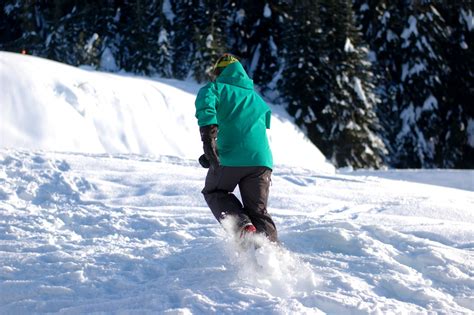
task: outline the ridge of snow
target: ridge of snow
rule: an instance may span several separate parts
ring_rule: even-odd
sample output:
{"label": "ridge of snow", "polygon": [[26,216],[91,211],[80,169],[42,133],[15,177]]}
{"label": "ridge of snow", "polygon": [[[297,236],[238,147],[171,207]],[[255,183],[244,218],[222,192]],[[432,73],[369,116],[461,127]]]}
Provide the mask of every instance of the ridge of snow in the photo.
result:
{"label": "ridge of snow", "polygon": [[[0,52],[0,81],[1,85],[0,104],[2,114],[0,118],[0,147],[21,148],[71,152],[106,153],[128,153],[152,155],[167,155],[196,160],[202,153],[202,146],[195,117],[194,103],[197,92],[201,86],[193,82],[168,79],[139,77],[126,74],[113,74],[77,68],[41,58],[5,52]],[[272,128],[268,133],[274,157],[275,164],[290,165],[333,173],[335,169],[322,154],[294,124],[292,119],[282,108],[270,104],[273,114]]]}

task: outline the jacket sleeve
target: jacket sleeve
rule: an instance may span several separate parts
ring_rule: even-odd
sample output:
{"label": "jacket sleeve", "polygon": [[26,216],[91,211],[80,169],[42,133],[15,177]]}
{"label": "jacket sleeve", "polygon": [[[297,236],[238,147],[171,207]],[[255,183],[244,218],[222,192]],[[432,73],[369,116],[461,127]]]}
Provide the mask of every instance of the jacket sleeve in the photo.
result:
{"label": "jacket sleeve", "polygon": [[200,127],[215,124],[217,125],[216,109],[217,109],[219,97],[218,96],[218,92],[215,83],[211,82],[206,85],[199,90],[195,103],[196,111],[195,117],[198,119],[198,124]]}

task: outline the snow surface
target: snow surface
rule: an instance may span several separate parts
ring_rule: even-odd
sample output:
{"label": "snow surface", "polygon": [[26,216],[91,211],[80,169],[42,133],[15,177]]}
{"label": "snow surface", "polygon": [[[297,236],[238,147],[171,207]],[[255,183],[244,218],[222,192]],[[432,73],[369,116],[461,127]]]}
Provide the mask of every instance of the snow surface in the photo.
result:
{"label": "snow surface", "polygon": [[[254,253],[238,254],[234,244],[212,216],[200,193],[206,173],[195,160],[193,133],[176,136],[175,148],[163,141],[156,151],[134,152],[112,134],[116,131],[136,140],[153,134],[141,131],[139,120],[156,112],[139,113],[144,103],[157,106],[155,124],[166,124],[158,132],[173,136],[177,126],[186,128],[190,111],[196,87],[187,82],[169,80],[149,80],[80,70],[34,58],[23,58],[0,53],[1,105],[1,144],[16,148],[20,142],[25,149],[0,149],[0,314],[28,314],[45,313],[68,314],[355,314],[474,314],[474,172],[446,170],[329,172],[322,164],[312,170],[300,165],[277,164],[274,169],[268,210],[276,222],[283,247],[279,248],[266,244]],[[274,129],[282,135],[272,134],[274,150],[309,157],[304,149],[305,137],[293,138],[292,146],[281,147],[275,139],[293,130],[285,114],[274,107],[274,118],[283,125]],[[133,117],[117,121],[128,97],[140,100],[154,95],[148,89],[155,89],[167,102],[136,102],[126,112]],[[98,138],[97,152],[82,152],[69,144],[71,137],[85,149],[94,137]],[[72,87],[78,82],[87,82],[90,93],[82,93]],[[111,126],[108,133],[88,131],[88,123],[96,128]],[[124,126],[137,118],[137,128],[130,132]],[[73,92],[55,93],[58,85]],[[83,135],[70,130],[81,124]],[[34,80],[23,77],[27,70]],[[106,106],[113,96],[118,101]],[[55,138],[63,139],[62,144],[55,144]],[[77,116],[89,118],[79,123]],[[122,150],[107,151],[110,147]],[[81,108],[84,116],[76,113]]]}
{"label": "snow surface", "polygon": [[49,313],[88,314],[92,313],[241,314],[252,312],[267,314],[431,313],[468,314],[474,312],[474,195],[465,190],[384,179],[374,176],[330,175],[284,167],[275,168],[269,204],[285,248],[282,252],[266,245],[257,252],[258,265],[247,256],[237,256],[234,246],[214,219],[199,192],[203,185],[205,172],[195,161],[172,157],[151,158],[138,155],[120,155],[18,151],[2,149],[0,157],[0,313]]}

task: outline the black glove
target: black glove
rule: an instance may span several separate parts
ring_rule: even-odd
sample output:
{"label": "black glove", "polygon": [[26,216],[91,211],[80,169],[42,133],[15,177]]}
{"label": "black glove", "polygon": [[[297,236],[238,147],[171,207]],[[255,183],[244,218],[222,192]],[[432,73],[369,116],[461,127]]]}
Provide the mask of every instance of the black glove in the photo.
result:
{"label": "black glove", "polygon": [[213,169],[217,169],[220,165],[216,144],[217,133],[218,129],[217,125],[209,125],[201,127],[200,128],[201,139],[203,142],[203,147],[204,153],[210,165]]}
{"label": "black glove", "polygon": [[204,154],[200,156],[198,162],[199,160],[200,165],[204,168],[208,169],[210,167],[210,163],[206,156],[204,155],[206,154]]}

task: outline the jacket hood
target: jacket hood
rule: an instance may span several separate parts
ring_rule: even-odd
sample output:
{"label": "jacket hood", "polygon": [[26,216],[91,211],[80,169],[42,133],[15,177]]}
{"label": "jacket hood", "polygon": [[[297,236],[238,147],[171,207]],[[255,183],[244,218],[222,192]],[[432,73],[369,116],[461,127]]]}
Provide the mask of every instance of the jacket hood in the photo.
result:
{"label": "jacket hood", "polygon": [[220,83],[224,83],[241,87],[247,89],[253,89],[253,80],[249,78],[249,77],[240,62],[234,62],[226,67],[218,77],[217,76],[216,82]]}

